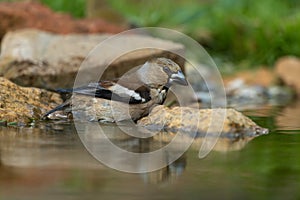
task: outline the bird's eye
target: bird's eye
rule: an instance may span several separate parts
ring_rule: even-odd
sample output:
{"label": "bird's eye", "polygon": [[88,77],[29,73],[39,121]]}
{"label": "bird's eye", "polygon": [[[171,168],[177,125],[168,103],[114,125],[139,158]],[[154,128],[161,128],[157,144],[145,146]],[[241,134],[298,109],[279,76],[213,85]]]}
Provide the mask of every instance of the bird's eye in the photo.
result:
{"label": "bird's eye", "polygon": [[165,66],[163,66],[163,70],[169,75],[172,74],[172,73],[169,67]]}

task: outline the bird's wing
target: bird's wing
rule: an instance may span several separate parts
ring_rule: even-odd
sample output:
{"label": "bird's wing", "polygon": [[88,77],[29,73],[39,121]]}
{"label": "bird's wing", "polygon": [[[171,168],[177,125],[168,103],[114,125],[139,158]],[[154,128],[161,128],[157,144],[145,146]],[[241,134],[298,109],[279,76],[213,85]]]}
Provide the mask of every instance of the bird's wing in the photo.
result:
{"label": "bird's wing", "polygon": [[122,85],[121,86],[122,82],[108,81],[99,81],[101,82],[96,82],[90,83],[86,86],[70,89],[59,89],[58,92],[63,93],[73,93],[85,95],[92,96],[99,98],[103,98],[105,99],[123,102],[127,103],[132,104],[144,103],[150,100],[150,89],[143,85],[138,85],[137,83],[133,83],[131,86],[135,89],[131,89],[126,85]]}

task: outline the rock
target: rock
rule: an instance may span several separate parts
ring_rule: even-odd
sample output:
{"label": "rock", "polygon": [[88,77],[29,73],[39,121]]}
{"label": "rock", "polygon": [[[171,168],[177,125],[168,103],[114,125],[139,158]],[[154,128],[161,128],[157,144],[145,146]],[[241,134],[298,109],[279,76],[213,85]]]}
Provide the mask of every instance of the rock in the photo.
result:
{"label": "rock", "polygon": [[[164,56],[172,59],[183,67],[184,62],[183,58],[172,52],[183,52],[184,48],[182,45],[167,41],[147,36],[133,35],[120,36],[115,40],[111,42],[103,49],[96,48],[93,54],[88,53],[101,42],[110,37],[111,35],[105,35],[99,34],[90,35],[82,34],[58,35],[31,29],[27,29],[8,33],[3,39],[0,60],[0,74],[18,84],[24,86],[31,86],[48,89],[67,88],[73,87],[75,77],[80,66],[88,54],[89,56],[85,63],[85,68],[80,72],[86,75],[84,77],[86,82],[99,80],[98,71],[102,69],[109,64],[110,59],[117,55],[123,55],[110,64],[101,78],[108,79],[119,77],[130,69],[145,62],[152,57]],[[143,49],[134,51],[128,51],[134,47],[139,48],[144,47]],[[153,46],[158,48],[152,49],[146,47],[153,47]]]}
{"label": "rock", "polygon": [[257,106],[270,105],[285,105],[289,102],[293,100],[294,93],[291,89],[286,86],[274,86],[266,87],[259,85],[248,85],[244,83],[242,79],[237,79],[227,84],[226,90],[227,100],[227,104],[229,107],[233,107],[239,110],[241,110],[257,108]]}
{"label": "rock", "polygon": [[275,69],[276,73],[281,80],[287,85],[293,88],[294,88],[298,95],[299,97],[300,95],[300,81],[299,77],[300,73],[300,59],[295,57],[288,56],[286,57],[281,58],[276,62],[275,67]]}
{"label": "rock", "polygon": [[[198,109],[186,107],[180,107],[168,108],[162,105],[155,107],[147,117],[145,117],[138,121],[138,125],[144,127],[152,132],[155,131],[154,140],[169,144],[172,143],[173,148],[182,148],[182,146],[192,144],[192,148],[199,150],[199,155],[206,156],[211,150],[225,152],[230,151],[241,150],[249,141],[258,136],[268,133],[268,129],[262,128],[257,125],[250,119],[234,109]],[[223,113],[226,112],[224,123],[223,120]],[[174,140],[176,134],[177,139]]]}
{"label": "rock", "polygon": [[231,75],[225,75],[224,79],[224,83],[227,99],[227,104],[231,107],[233,107],[239,110],[242,110],[251,108],[255,108],[259,105],[263,105],[268,104],[270,100],[269,89],[272,85],[274,85],[276,81],[276,77],[273,71],[265,67],[261,67],[254,70],[246,70],[240,71]]}
{"label": "rock", "polygon": [[247,85],[257,85],[265,87],[268,87],[272,85],[276,82],[276,78],[275,73],[271,70],[265,67],[260,67],[260,68],[253,70],[254,69],[249,70],[245,70],[237,72],[228,76],[229,75],[225,75],[224,79],[224,83],[225,87],[227,87],[234,81],[238,79],[240,80]]}
{"label": "rock", "polygon": [[250,119],[239,112],[233,109],[198,109],[186,107],[180,107],[168,108],[162,105],[156,107],[150,112],[149,116],[145,117],[138,121],[138,124],[147,128],[155,130],[156,129],[170,131],[181,131],[185,132],[196,131],[197,133],[197,138],[205,135],[208,130],[211,133],[217,133],[219,124],[222,120],[222,113],[226,111],[226,115],[221,133],[221,136],[232,137],[240,136],[245,137],[254,137],[263,134],[267,134],[268,130],[257,125]]}
{"label": "rock", "polygon": [[35,2],[0,2],[0,40],[6,32],[19,29],[28,28],[35,28],[55,33],[61,33],[65,34],[70,33],[117,33],[125,30],[125,27],[120,27],[109,23],[103,20],[99,19],[90,19],[74,20],[71,16],[66,14],[56,13],[47,7],[39,3]]}
{"label": "rock", "polygon": [[32,121],[40,119],[41,115],[48,110],[53,108],[62,102],[62,101],[59,95],[55,93],[47,91],[43,89],[31,88],[21,87],[2,77],[0,77],[0,120],[8,122],[15,122],[20,125],[27,124]]}
{"label": "rock", "polygon": [[246,85],[242,82],[240,82],[241,80],[242,79],[238,79],[230,83],[226,89],[227,98],[227,102],[230,107],[234,107],[240,109],[255,107],[258,105],[263,105],[268,103],[268,89],[265,87],[257,85]]}

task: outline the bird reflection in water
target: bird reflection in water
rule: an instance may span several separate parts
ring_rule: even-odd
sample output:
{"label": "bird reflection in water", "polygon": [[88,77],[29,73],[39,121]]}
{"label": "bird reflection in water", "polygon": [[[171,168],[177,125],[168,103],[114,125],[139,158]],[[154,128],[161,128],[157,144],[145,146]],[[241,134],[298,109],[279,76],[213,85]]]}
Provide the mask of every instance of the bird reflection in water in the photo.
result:
{"label": "bird reflection in water", "polygon": [[[41,129],[33,129],[29,129],[27,134],[24,128],[21,134],[13,134],[6,128],[0,134],[1,143],[0,147],[1,157],[1,169],[11,169],[6,166],[23,167],[37,167],[49,165],[52,166],[57,166],[85,168],[89,168],[94,169],[99,168],[99,162],[90,158],[85,156],[86,152],[82,150],[82,146],[74,130],[70,125],[54,123],[52,127],[53,131],[59,130],[59,134],[48,133],[52,128],[45,130],[47,133],[41,133]],[[179,144],[173,146],[174,148],[164,153],[156,160],[145,160],[139,161],[122,156],[122,154],[111,154],[110,150],[105,143],[100,142],[104,140],[95,127],[101,127],[106,136],[115,146],[126,151],[136,153],[142,153],[155,152],[171,142],[177,133],[167,132],[159,132],[152,137],[146,138],[140,138],[134,137],[125,133],[117,126],[113,124],[83,123],[77,127],[77,132],[80,138],[86,140],[96,152],[100,152],[115,162],[114,164],[133,167],[141,171],[158,162],[165,164],[157,170],[151,170],[147,173],[142,173],[139,175],[145,183],[154,184],[162,184],[168,182],[174,182],[183,174],[188,164],[186,154],[178,154],[181,150]],[[250,141],[254,138],[246,135],[229,134],[227,135],[221,135],[213,151],[223,152],[240,150]],[[205,136],[200,134],[194,140],[190,150],[198,152]],[[189,134],[184,134],[180,140],[180,144],[188,140]],[[177,158],[171,162],[168,161],[175,157]],[[135,130],[131,126],[127,130]],[[35,130],[39,131],[36,133],[31,131]],[[26,151],[24,151],[24,145],[26,145]],[[64,134],[64,132],[69,132],[69,134]],[[51,152],[49,149],[51,143]],[[69,150],[72,146],[72,151]]]}
{"label": "bird reflection in water", "polygon": [[[172,182],[178,179],[184,172],[187,165],[187,157],[182,148],[182,144],[189,142],[191,138],[189,134],[180,134],[179,143],[171,146],[173,147],[162,153],[158,159],[153,160],[149,159],[139,160],[132,157],[127,157],[120,153],[114,153],[102,140],[104,135],[98,134],[95,126],[101,126],[102,131],[109,140],[112,143],[119,148],[128,152],[135,153],[144,153],[155,152],[167,145],[173,140],[177,133],[166,132],[162,131],[157,133],[152,137],[146,138],[139,138],[129,135],[121,130],[125,127],[106,124],[100,124],[91,123],[88,127],[84,122],[81,127],[84,131],[79,134],[82,139],[87,140],[83,142],[95,149],[88,149],[95,153],[100,152],[105,154],[100,157],[100,161],[108,161],[109,165],[119,166],[123,165],[127,170],[126,166],[129,166],[129,170],[134,169],[134,173],[139,172],[146,183],[157,184],[167,182]],[[254,138],[245,134],[232,134],[228,133],[226,134],[222,134],[217,143],[214,147],[213,151],[223,152],[240,150],[250,141]],[[193,140],[193,143],[190,149],[198,151],[203,143],[205,134],[198,134]],[[146,171],[160,162],[165,165],[157,170],[150,170],[146,174]],[[138,131],[131,127],[126,127],[127,132],[132,128],[132,131]],[[171,162],[169,161],[176,157],[176,159]]]}

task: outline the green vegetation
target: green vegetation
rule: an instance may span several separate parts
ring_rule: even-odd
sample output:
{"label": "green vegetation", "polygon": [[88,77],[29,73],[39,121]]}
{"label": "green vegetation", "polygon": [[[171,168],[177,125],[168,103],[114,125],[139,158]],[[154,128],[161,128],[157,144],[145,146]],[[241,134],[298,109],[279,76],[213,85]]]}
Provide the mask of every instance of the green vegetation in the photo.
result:
{"label": "green vegetation", "polygon": [[[111,0],[106,2],[114,9],[120,13],[131,23],[139,27],[152,26],[166,27],[176,29],[189,35],[200,42],[213,56],[224,63],[232,62],[240,66],[248,66],[264,64],[271,66],[279,56],[290,55],[300,56],[300,36],[299,32],[300,22],[300,1],[296,0],[286,0],[282,1],[266,0],[201,0],[169,0],[159,1],[137,0]],[[84,0],[39,0],[43,3],[46,4],[56,11],[69,12],[76,17],[84,17],[86,8]]]}
{"label": "green vegetation", "polygon": [[198,0],[193,0],[183,1],[179,0],[167,1],[131,1],[132,3],[122,0],[112,0],[112,6],[119,10],[128,20],[140,26],[159,26],[175,28],[186,33],[196,39],[205,46],[208,51],[224,61],[233,61],[236,63],[248,63],[245,65],[252,65],[263,64],[272,65],[277,58],[284,55],[293,55],[300,56],[300,35],[298,32],[300,25],[300,2],[295,0],[276,1],[270,0],[258,1],[260,0],[226,0],[204,1],[200,4]]}
{"label": "green vegetation", "polygon": [[40,2],[47,5],[52,9],[56,11],[63,12],[71,13],[71,15],[78,18],[83,17],[85,16],[86,0],[40,0]]}

